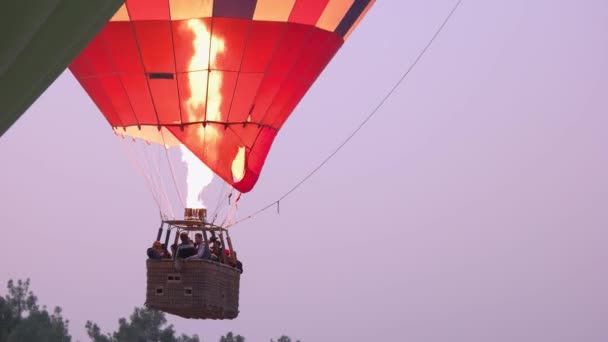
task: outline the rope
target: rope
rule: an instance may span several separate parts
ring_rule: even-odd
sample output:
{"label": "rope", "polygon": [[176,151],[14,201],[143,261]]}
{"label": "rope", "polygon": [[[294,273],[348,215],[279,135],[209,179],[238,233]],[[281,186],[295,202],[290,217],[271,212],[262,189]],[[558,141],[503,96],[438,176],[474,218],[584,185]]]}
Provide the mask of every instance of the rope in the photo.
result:
{"label": "rope", "polygon": [[150,191],[155,202],[159,210],[162,211],[162,207],[159,200],[156,192],[154,186],[153,186],[148,174],[146,173],[141,164],[138,157],[135,156],[136,153],[124,136],[120,136],[121,141],[121,145],[126,152],[128,158],[132,163],[144,179],[149,191]]}
{"label": "rope", "polygon": [[164,180],[163,173],[161,169],[161,160],[164,146],[156,145],[153,147],[158,149],[158,153],[153,154],[154,159],[153,160],[157,167],[158,182],[160,183],[161,195],[164,200],[166,204],[167,215],[174,218],[175,216],[173,212],[173,207],[171,202],[169,198],[168,192]]}
{"label": "rope", "polygon": [[229,207],[226,216],[221,225],[222,227],[226,227],[227,228],[233,225],[234,225],[234,217],[238,208],[238,204],[240,192]]}
{"label": "rope", "polygon": [[152,186],[159,202],[160,209],[164,212],[164,207],[161,194],[156,178],[151,169],[153,168],[146,154],[145,146],[141,146],[149,143],[143,140],[135,139],[132,145],[136,155],[136,157],[143,167],[143,169],[149,179]]}
{"label": "rope", "polygon": [[215,208],[212,215],[211,214],[212,219],[212,223],[215,223],[215,221],[220,212],[225,204],[225,202],[221,200],[224,198],[226,191],[229,187],[230,186],[226,183],[225,183],[220,193],[216,203]]}
{"label": "rope", "polygon": [[148,165],[148,169],[150,173],[150,177],[158,192],[158,197],[164,212],[167,215],[173,216],[173,212],[171,203],[167,195],[167,191],[164,185],[163,179],[160,168],[160,159],[156,158],[154,149],[163,147],[146,141],[143,141],[141,145],[140,153],[142,154],[145,161]]}
{"label": "rope", "polygon": [[163,130],[160,131],[163,142],[163,149],[165,150],[165,154],[168,162],[171,174],[172,179],[180,202],[183,208],[187,207],[186,206],[179,187],[176,180],[175,173],[171,159],[168,152],[168,148],[166,148],[166,143]]}
{"label": "rope", "polygon": [[165,195],[164,197],[165,190],[162,185],[162,178],[156,167],[153,154],[153,146],[148,142],[143,140],[135,141],[133,145],[139,160],[141,160],[145,170],[145,172],[149,179],[158,199],[161,211],[166,214],[170,214],[168,208],[171,205]]}
{"label": "rope", "polygon": [[229,227],[250,219],[276,205],[278,210],[280,201],[284,199],[292,193],[309,179],[337,154],[364,126],[378,111],[393,94],[414,68],[425,54],[429,48],[443,30],[446,25],[463,0],[458,0],[442,23],[411,65],[406,70],[390,90],[379,103],[351,134],[322,162],[299,182],[278,199],[264,207],[243,218],[228,226]]}

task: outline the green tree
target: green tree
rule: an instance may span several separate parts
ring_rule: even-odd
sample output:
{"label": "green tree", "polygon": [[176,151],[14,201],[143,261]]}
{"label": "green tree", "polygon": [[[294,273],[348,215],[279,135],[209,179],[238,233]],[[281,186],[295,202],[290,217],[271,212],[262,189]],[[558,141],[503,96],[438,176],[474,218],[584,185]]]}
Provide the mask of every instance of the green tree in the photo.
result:
{"label": "green tree", "polygon": [[63,319],[60,307],[55,307],[52,313],[49,313],[44,306],[40,308],[37,302],[37,298],[30,289],[30,282],[28,278],[24,281],[18,280],[16,284],[12,279],[7,283],[8,293],[5,297],[0,297],[0,341],[12,342],[12,341],[71,342],[71,337],[68,332],[68,321]]}
{"label": "green tree", "polygon": [[[282,335],[282,336],[278,338],[276,342],[292,342],[292,339],[289,337],[285,335]],[[271,342],[275,342],[272,338],[271,341]],[[300,340],[295,341],[298,342],[300,342]]]}
{"label": "green tree", "polygon": [[128,321],[124,318],[119,318],[119,326],[117,331],[111,334],[103,334],[98,325],[88,320],[85,326],[88,336],[95,342],[111,342],[122,341],[147,342],[151,341],[158,342],[200,342],[198,335],[189,336],[184,334],[176,337],[172,324],[167,326],[167,321],[163,312],[146,308],[136,308]]}
{"label": "green tree", "polygon": [[[48,312],[45,306],[39,307],[38,299],[30,289],[30,279],[16,281],[9,280],[7,285],[8,293],[5,297],[0,296],[0,342],[27,342],[31,341],[42,342],[71,342],[71,337],[68,330],[68,321],[62,317],[62,311],[60,307],[55,307],[52,313]],[[120,317],[118,330],[112,333],[103,333],[97,324],[87,320],[85,327],[89,336],[93,342],[117,342],[121,341],[146,342],[200,342],[198,335],[189,336],[185,334],[177,336],[172,325],[168,324],[164,312],[145,308],[136,308],[128,320]],[[220,337],[220,342],[245,342],[245,337],[228,332],[225,336]],[[283,335],[275,342],[293,342],[290,337]]]}
{"label": "green tree", "polygon": [[90,321],[86,321],[85,327],[87,331],[88,336],[90,337],[92,341],[97,342],[109,342],[113,341],[113,337],[109,334],[105,335],[101,333],[101,330],[98,325]]}
{"label": "green tree", "polygon": [[16,317],[13,313],[12,309],[3,297],[0,297],[0,341],[6,341],[9,335],[14,328],[18,323]]}
{"label": "green tree", "polygon": [[222,336],[220,339],[220,342],[245,342],[245,338],[244,337],[240,335],[236,335],[236,337],[232,332],[228,332],[226,336]]}

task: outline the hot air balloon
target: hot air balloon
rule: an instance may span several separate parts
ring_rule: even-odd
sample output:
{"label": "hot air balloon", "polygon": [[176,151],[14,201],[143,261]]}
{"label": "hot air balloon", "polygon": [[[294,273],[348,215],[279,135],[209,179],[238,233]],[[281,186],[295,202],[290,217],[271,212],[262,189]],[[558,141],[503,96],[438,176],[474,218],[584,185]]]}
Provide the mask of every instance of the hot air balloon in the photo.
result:
{"label": "hot air balloon", "polygon": [[18,1],[1,1],[0,6],[0,90],[0,137],[19,118],[40,95],[64,70],[106,23],[125,0],[88,1],[70,0],[38,0]]}
{"label": "hot air balloon", "polygon": [[[372,5],[375,0],[127,0],[100,32],[72,63],[70,69],[119,137],[128,137],[166,148],[177,146],[186,150],[201,161],[230,186],[242,193],[253,190],[275,137],[294,109]],[[208,234],[227,241],[230,253],[223,256],[223,263],[201,260],[197,262],[147,261],[148,281],[146,305],[187,318],[231,319],[238,315],[238,289],[241,271],[233,267],[237,261],[226,228],[208,222],[205,208],[185,208],[184,220],[164,220],[156,238],[160,241],[164,226],[168,227],[165,242],[170,242],[169,234],[175,230],[175,242],[182,231],[201,231],[207,241]]]}

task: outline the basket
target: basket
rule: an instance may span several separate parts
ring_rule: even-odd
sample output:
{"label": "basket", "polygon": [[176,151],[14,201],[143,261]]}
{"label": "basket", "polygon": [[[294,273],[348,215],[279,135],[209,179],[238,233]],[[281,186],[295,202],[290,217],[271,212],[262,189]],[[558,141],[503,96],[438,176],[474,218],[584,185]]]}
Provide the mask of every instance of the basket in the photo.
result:
{"label": "basket", "polygon": [[240,276],[241,274],[239,270],[228,265],[208,260],[147,260],[147,277],[146,306],[150,308],[155,309],[185,318],[206,319],[235,319],[238,315]]}

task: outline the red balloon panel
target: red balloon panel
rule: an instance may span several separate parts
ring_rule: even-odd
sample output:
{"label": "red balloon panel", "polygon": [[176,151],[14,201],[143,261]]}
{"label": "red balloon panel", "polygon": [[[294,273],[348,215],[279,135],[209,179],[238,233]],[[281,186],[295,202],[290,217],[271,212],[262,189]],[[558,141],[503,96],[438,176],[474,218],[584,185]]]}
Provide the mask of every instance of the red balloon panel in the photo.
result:
{"label": "red balloon panel", "polygon": [[[164,126],[219,176],[242,192],[250,191],[257,180],[275,136],[296,106],[343,43],[343,36],[316,26],[335,23],[336,29],[349,30],[357,18],[370,5],[369,1],[347,0],[340,6],[325,0],[294,1],[289,16],[282,21],[257,21],[252,19],[257,6],[262,6],[264,1],[231,1],[213,2],[213,17],[187,19],[187,9],[180,7],[184,1],[173,1],[169,7],[167,0],[128,0],[127,4],[74,61],[70,69],[113,127],[139,126]],[[171,7],[176,11],[178,20],[170,21]],[[200,7],[199,13],[209,13],[210,9]],[[338,12],[344,15],[343,19],[331,17]]]}

